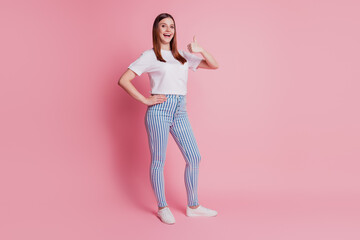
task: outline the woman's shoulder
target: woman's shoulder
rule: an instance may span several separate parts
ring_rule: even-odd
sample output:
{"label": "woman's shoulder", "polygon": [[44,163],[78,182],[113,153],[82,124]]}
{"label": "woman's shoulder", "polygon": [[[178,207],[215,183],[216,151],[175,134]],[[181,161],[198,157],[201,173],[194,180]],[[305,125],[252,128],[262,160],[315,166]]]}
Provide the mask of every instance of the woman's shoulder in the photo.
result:
{"label": "woman's shoulder", "polygon": [[188,52],[187,52],[182,49],[178,49],[179,54],[187,60],[188,60],[189,56],[188,58]]}
{"label": "woman's shoulder", "polygon": [[146,53],[149,53],[153,52],[153,48],[149,48],[151,49],[146,49],[142,52]]}
{"label": "woman's shoulder", "polygon": [[142,55],[148,59],[150,60],[152,59],[156,59],[156,56],[154,51],[152,47],[151,49],[147,49],[142,52],[141,55]]}
{"label": "woman's shoulder", "polygon": [[152,47],[151,49],[147,49],[142,52],[142,54],[151,55],[155,55],[155,53]]}
{"label": "woman's shoulder", "polygon": [[143,59],[150,60],[154,59],[155,54],[153,50],[154,49],[145,49],[147,50],[143,50],[140,54],[140,57],[139,58]]}

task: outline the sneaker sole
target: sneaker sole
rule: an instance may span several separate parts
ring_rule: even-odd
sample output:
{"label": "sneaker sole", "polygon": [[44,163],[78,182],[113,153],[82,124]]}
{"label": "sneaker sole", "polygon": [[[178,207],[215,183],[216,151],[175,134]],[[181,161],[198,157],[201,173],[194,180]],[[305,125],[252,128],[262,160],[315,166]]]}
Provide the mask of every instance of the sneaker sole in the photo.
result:
{"label": "sneaker sole", "polygon": [[160,219],[160,221],[166,224],[172,225],[176,223],[174,222],[167,222],[163,221],[159,215],[156,216]]}
{"label": "sneaker sole", "polygon": [[219,214],[211,215],[202,215],[190,214],[186,214],[186,216],[191,217],[213,217],[218,215]]}

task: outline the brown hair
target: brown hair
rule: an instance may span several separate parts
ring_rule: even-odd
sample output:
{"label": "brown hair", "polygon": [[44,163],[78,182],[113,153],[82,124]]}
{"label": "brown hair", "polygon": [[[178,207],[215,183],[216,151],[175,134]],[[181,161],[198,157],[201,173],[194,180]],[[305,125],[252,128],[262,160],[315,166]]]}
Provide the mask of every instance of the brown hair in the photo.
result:
{"label": "brown hair", "polygon": [[174,35],[171,41],[170,42],[170,47],[173,57],[183,64],[187,61],[178,51],[177,49],[176,28],[175,21],[173,17],[170,14],[166,13],[160,13],[155,19],[153,25],[152,35],[153,41],[153,48],[157,58],[159,61],[166,62],[162,57],[161,52],[161,47],[160,43],[159,30],[158,26],[160,21],[165,18],[169,17],[173,20],[174,24]]}

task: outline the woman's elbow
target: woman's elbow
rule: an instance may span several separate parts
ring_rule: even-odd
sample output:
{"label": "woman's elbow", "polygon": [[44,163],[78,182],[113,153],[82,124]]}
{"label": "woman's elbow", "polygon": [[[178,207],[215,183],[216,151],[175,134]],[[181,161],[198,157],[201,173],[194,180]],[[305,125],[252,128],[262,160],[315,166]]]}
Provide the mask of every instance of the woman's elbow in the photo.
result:
{"label": "woman's elbow", "polygon": [[135,74],[132,70],[128,69],[122,74],[124,75],[121,75],[119,81],[118,80],[118,85],[124,88],[129,83],[134,79],[136,75]]}
{"label": "woman's elbow", "polygon": [[118,82],[118,85],[123,88],[124,88],[124,87],[126,84],[126,79],[125,79],[121,77]]}
{"label": "woman's elbow", "polygon": [[122,83],[123,84],[121,80],[121,77],[118,81],[118,85],[122,87]]}

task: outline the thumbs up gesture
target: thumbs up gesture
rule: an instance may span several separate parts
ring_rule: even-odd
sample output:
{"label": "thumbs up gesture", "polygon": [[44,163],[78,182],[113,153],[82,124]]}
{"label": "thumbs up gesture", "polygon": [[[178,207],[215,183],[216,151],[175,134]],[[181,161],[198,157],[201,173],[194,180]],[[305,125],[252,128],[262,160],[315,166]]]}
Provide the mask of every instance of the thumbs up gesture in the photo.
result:
{"label": "thumbs up gesture", "polygon": [[189,51],[189,52],[194,53],[198,53],[203,51],[203,49],[198,43],[196,40],[195,34],[193,37],[193,42],[189,43],[187,46],[187,47]]}

